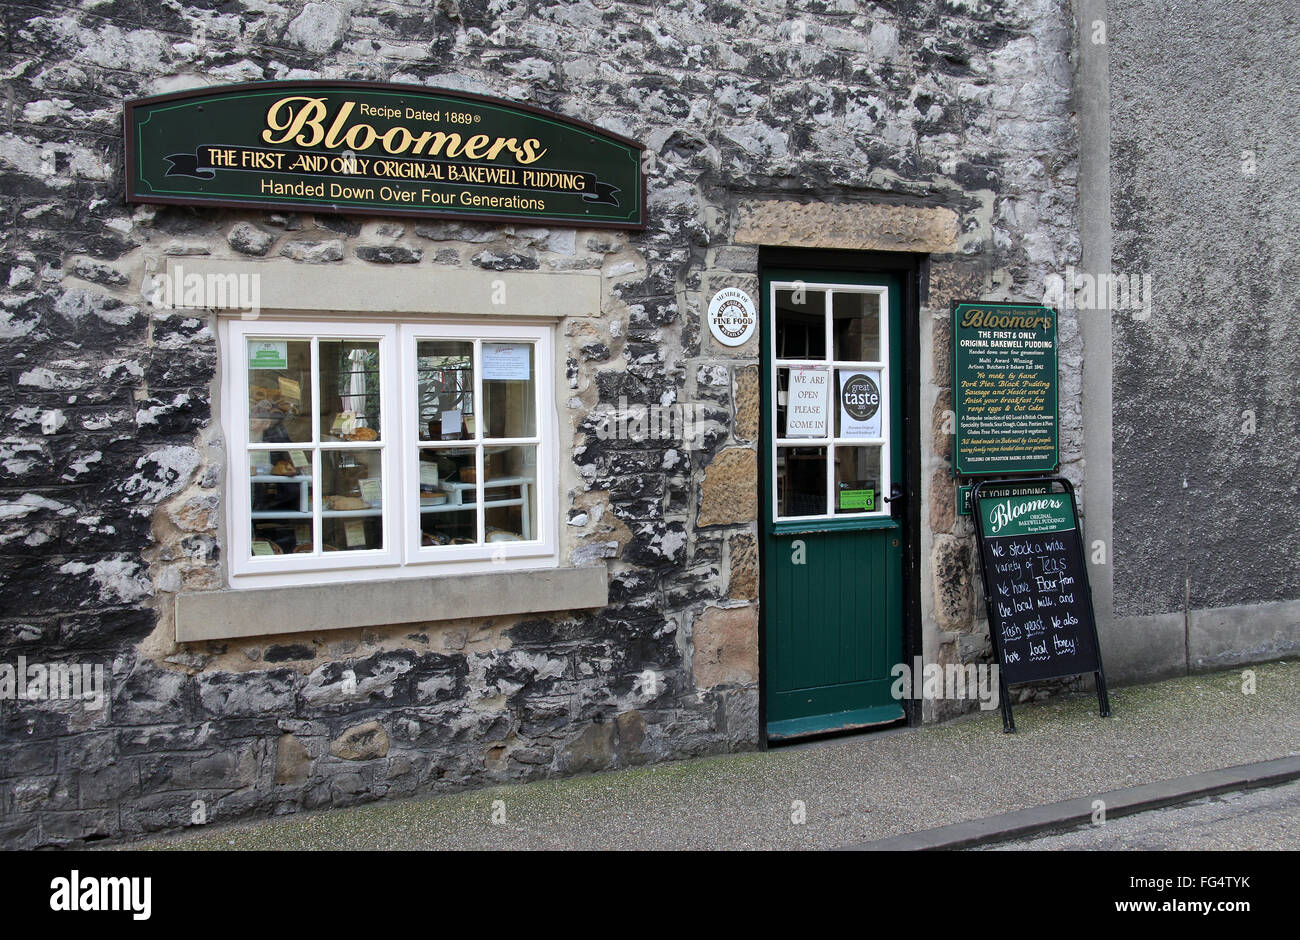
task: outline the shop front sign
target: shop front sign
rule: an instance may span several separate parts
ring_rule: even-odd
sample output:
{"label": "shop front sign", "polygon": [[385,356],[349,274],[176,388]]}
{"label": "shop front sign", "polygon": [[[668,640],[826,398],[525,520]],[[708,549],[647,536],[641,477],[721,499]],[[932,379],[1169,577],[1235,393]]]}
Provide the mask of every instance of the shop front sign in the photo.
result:
{"label": "shop front sign", "polygon": [[463,93],[381,83],[312,81],[258,83],[210,88],[128,101],[124,110],[127,202],[220,206],[362,214],[475,219],[630,229],[644,229],[645,186],[641,144],[583,122],[511,102]]}

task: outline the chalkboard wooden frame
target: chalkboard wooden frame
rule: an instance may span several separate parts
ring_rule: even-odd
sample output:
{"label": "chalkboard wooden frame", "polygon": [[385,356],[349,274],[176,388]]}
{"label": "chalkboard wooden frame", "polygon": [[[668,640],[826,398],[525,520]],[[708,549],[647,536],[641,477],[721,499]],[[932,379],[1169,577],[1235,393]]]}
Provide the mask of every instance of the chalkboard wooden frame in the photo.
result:
{"label": "chalkboard wooden frame", "polygon": [[[1111,715],[1100,650],[1087,565],[1083,557],[1083,541],[1073,486],[1067,479],[1057,476],[1029,479],[1019,477],[982,480],[974,484],[971,493],[972,517],[974,521],[990,637],[999,665],[1000,702],[1005,733],[1015,733],[1015,727],[1008,691],[1009,686],[1056,678],[1062,678],[1093,673],[1101,717],[1107,717]],[[1084,600],[1082,607],[1087,619],[1085,638],[1090,638],[1094,655],[1085,669],[1065,672],[1042,672],[1021,680],[1008,680],[1008,666],[1002,633],[1003,616],[997,613],[995,606],[997,599],[992,592],[986,545],[990,536],[984,530],[985,517],[979,505],[980,489],[1027,483],[1046,483],[1051,494],[1053,484],[1060,484],[1070,503],[1069,507],[1074,527],[1069,537],[1073,542],[1073,556],[1078,559],[1078,570],[1081,577]]]}

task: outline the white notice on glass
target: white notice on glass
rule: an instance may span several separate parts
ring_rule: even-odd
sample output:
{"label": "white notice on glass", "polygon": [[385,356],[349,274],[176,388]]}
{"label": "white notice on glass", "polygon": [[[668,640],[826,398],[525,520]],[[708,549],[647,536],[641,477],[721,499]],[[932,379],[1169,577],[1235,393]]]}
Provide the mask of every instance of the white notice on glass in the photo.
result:
{"label": "white notice on glass", "polygon": [[345,533],[345,543],[348,548],[364,547],[366,544],[365,526],[363,520],[347,520],[344,525]]}
{"label": "white notice on glass", "polygon": [[840,370],[840,437],[862,439],[879,438],[881,434],[882,404],[882,382],[880,370]]}
{"label": "white notice on glass", "polygon": [[531,378],[530,352],[532,344],[522,343],[484,343],[482,349],[482,377],[487,380],[527,380]]}
{"label": "white notice on glass", "polygon": [[829,372],[825,369],[814,367],[791,367],[787,400],[787,412],[785,436],[789,438],[817,438],[826,436],[829,411]]}
{"label": "white notice on glass", "polygon": [[452,410],[445,410],[441,412],[441,434],[448,435],[460,434],[461,428],[462,412],[458,409]]}

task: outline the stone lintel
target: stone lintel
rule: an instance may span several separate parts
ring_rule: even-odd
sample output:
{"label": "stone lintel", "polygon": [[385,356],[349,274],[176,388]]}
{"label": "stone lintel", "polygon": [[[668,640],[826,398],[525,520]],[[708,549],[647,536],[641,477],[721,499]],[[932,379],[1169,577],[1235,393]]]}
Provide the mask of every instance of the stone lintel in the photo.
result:
{"label": "stone lintel", "polygon": [[864,203],[856,204],[809,202],[779,199],[741,201],[736,212],[736,229],[733,240],[737,244],[816,248],[944,253],[956,251],[959,228],[958,214],[947,208]]}
{"label": "stone lintel", "polygon": [[[174,285],[179,277],[221,278],[233,286],[239,276],[256,275],[259,307],[265,311],[296,311],[399,315],[430,314],[489,316],[600,317],[602,284],[599,272],[498,271],[413,265],[394,265],[381,268],[361,262],[318,265],[280,259],[261,261],[225,260],[209,258],[167,259],[166,270]],[[239,315],[239,293],[233,290],[219,310]]]}

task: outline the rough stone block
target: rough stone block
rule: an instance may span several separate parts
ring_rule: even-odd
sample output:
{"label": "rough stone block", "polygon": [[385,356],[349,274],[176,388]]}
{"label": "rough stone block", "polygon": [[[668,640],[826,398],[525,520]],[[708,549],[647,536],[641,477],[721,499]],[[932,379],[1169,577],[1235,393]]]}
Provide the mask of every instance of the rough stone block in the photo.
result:
{"label": "rough stone block", "polygon": [[695,687],[702,689],[723,685],[743,685],[758,681],[758,610],[755,605],[730,608],[710,607],[694,620],[692,671]]}
{"label": "rough stone block", "polygon": [[757,517],[757,466],[756,451],[746,448],[729,448],[718,453],[706,469],[702,485],[698,525],[702,527],[753,522]]}

